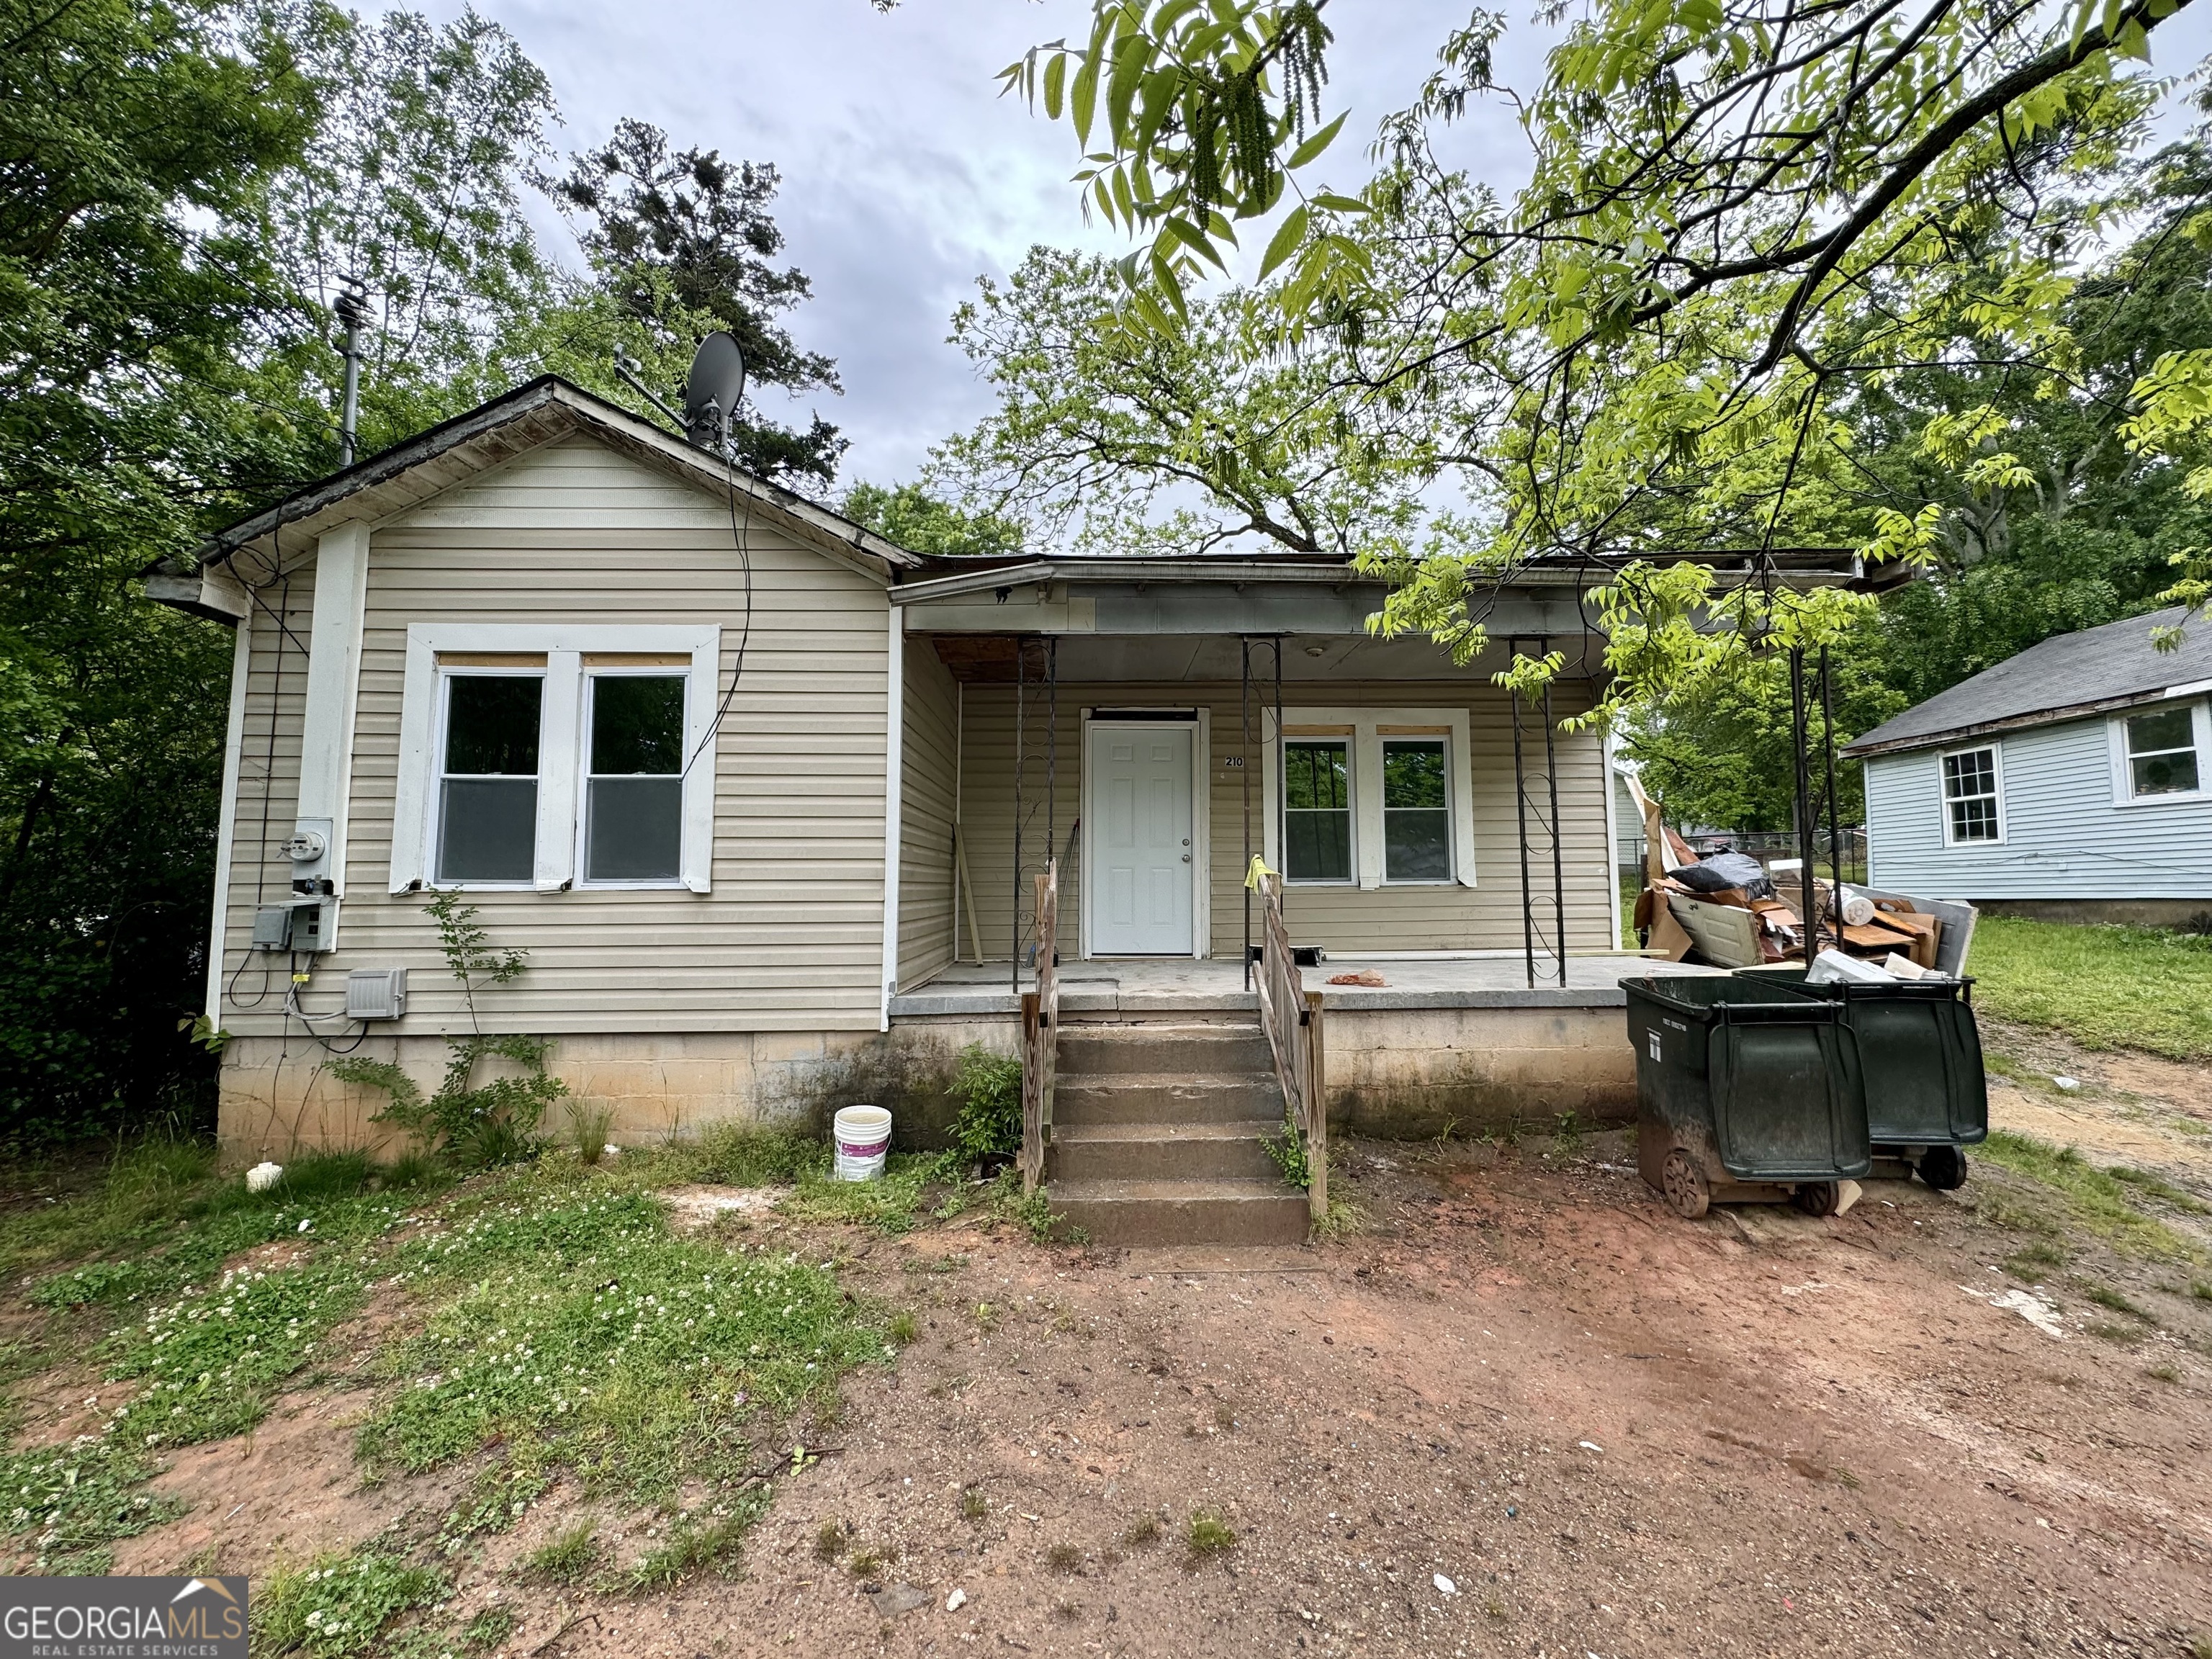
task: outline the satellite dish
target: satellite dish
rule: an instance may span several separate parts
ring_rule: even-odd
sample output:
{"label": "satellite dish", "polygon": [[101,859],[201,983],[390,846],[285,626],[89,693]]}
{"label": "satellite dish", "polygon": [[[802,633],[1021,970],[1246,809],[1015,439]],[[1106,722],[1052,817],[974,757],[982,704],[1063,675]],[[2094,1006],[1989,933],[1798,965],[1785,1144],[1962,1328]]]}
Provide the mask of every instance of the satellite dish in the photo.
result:
{"label": "satellite dish", "polygon": [[744,360],[736,342],[727,331],[717,331],[707,336],[698,346],[684,390],[684,417],[688,437],[695,445],[719,451],[727,441],[730,422],[742,398],[745,375]]}

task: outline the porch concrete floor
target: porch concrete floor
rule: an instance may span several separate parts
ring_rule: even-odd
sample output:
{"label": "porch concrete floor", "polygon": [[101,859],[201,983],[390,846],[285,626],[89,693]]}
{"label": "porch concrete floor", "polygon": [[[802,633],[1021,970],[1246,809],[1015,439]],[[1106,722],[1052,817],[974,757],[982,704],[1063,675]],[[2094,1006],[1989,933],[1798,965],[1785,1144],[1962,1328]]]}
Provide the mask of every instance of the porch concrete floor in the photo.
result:
{"label": "porch concrete floor", "polygon": [[[1330,1008],[1377,1010],[1450,1007],[1620,1006],[1626,1002],[1620,980],[1645,975],[1708,974],[1721,970],[1622,953],[1569,957],[1564,988],[1549,957],[1537,957],[1535,988],[1528,988],[1523,958],[1517,953],[1452,958],[1391,959],[1345,953],[1302,974],[1306,989],[1322,991]],[[1244,988],[1240,963],[1230,958],[1109,958],[1063,961],[1059,970],[1060,1011],[1069,1015],[1253,1010],[1257,1000]],[[890,1000],[892,1018],[1011,1014],[1019,1011],[1007,963],[955,963],[921,987]],[[1329,985],[1330,977],[1371,967],[1388,981],[1383,988]],[[1021,988],[1035,989],[1035,975],[1024,972]]]}

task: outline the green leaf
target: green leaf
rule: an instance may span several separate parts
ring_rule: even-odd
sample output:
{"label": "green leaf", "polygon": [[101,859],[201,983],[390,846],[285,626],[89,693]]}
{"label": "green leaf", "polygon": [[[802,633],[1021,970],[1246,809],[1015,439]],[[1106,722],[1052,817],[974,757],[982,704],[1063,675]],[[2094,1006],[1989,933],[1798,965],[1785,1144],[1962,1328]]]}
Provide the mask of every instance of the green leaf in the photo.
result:
{"label": "green leaf", "polygon": [[1310,215],[1306,207],[1302,204],[1287,216],[1271,239],[1264,254],[1259,274],[1263,281],[1295,252],[1302,243],[1307,230]]}
{"label": "green leaf", "polygon": [[1348,109],[1319,131],[1310,137],[1294,150],[1285,165],[1288,170],[1294,171],[1305,166],[1320,156],[1328,148],[1342,128],[1350,112]]}
{"label": "green leaf", "polygon": [[1226,267],[1207,238],[1204,234],[1182,217],[1170,215],[1164,222],[1164,234],[1188,247],[1225,272]]}
{"label": "green leaf", "polygon": [[1060,53],[1054,55],[1048,63],[1043,78],[1044,104],[1048,119],[1059,120],[1061,112],[1066,78],[1066,54]]}
{"label": "green leaf", "polygon": [[1313,205],[1343,213],[1364,215],[1370,210],[1367,204],[1358,199],[1334,192],[1323,191],[1310,198]]}
{"label": "green leaf", "polygon": [[1099,59],[1096,52],[1084,55],[1079,63],[1071,91],[1070,110],[1079,144],[1087,146],[1095,110]]}

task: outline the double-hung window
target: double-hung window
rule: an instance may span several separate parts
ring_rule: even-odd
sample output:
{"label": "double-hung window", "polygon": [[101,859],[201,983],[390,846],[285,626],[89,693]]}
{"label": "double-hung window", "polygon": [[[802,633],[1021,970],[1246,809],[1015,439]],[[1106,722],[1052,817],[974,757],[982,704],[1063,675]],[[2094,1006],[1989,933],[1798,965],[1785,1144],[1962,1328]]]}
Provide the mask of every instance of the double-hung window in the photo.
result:
{"label": "double-hung window", "polygon": [[1997,750],[1993,747],[1982,747],[1946,754],[1940,760],[1948,842],[1954,844],[2002,842],[2001,785]]}
{"label": "double-hung window", "polygon": [[1447,774],[1447,743],[1441,738],[1393,738],[1382,741],[1382,805],[1386,880],[1392,882],[1449,882],[1453,877],[1450,799]]}
{"label": "double-hung window", "polygon": [[1474,886],[1476,872],[1469,736],[1472,710],[1449,705],[1432,708],[1322,707],[1284,709],[1278,764],[1264,785],[1266,856],[1293,884],[1343,884],[1370,890],[1395,885]]}
{"label": "double-hung window", "polygon": [[658,672],[599,670],[587,674],[589,720],[585,811],[584,872],[586,882],[676,882],[680,877],[685,685],[683,675]]}
{"label": "double-hung window", "polygon": [[1289,880],[1308,882],[1349,882],[1353,877],[1353,838],[1349,741],[1342,738],[1290,740],[1284,746],[1285,787],[1285,872]]}
{"label": "double-hung window", "polygon": [[392,836],[391,890],[423,886],[520,887],[550,894],[577,887],[710,889],[716,744],[712,740],[721,639],[719,627],[574,623],[410,624]]}
{"label": "double-hung window", "polygon": [[438,784],[435,879],[441,884],[528,884],[533,878],[545,678],[542,669],[508,672],[465,667],[441,675],[442,726]]}
{"label": "double-hung window", "polygon": [[2197,712],[2193,706],[2184,705],[2124,717],[2122,722],[2124,746],[2125,784],[2128,799],[2137,799],[2200,792],[2203,764],[2199,755]]}

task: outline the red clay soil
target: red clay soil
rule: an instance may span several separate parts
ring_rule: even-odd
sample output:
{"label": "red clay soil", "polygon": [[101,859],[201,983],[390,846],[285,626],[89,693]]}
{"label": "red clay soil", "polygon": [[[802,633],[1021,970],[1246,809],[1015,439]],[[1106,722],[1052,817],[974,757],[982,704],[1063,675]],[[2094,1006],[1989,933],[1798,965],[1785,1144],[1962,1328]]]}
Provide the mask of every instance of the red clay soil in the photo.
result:
{"label": "red clay soil", "polygon": [[[1880,1183],[1850,1214],[1820,1222],[1774,1210],[1682,1224],[1660,1208],[1606,1136],[1565,1167],[1473,1149],[1345,1148],[1339,1164],[1377,1231],[1310,1250],[1171,1258],[1046,1249],[972,1220],[888,1242],[847,1238],[856,1285],[920,1313],[923,1331],[897,1364],[854,1378],[833,1455],[784,1483],[731,1581],[708,1574],[665,1595],[611,1599],[532,1585],[509,1565],[579,1512],[549,1502],[469,1566],[448,1621],[495,1599],[525,1615],[501,1652],[633,1659],[754,1654],[1509,1654],[1537,1656],[2193,1654],[2212,1632],[2212,1310],[2154,1272],[2125,1281],[2137,1301],[2157,1297],[2158,1334],[2094,1335],[2069,1311],[2056,1339],[1990,1300],[2012,1285],[1992,1269],[2021,1240],[1974,1218],[1976,1182],[1957,1198]],[[131,1551],[138,1569],[213,1547],[231,1569],[283,1554],[355,1541],[408,1507],[442,1508],[448,1490],[358,1492],[345,1473],[339,1412],[306,1411],[264,1427],[229,1486],[216,1448],[172,1476],[203,1508]],[[1200,1558],[1185,1543],[1194,1510],[1218,1515],[1235,1544]],[[216,1492],[283,1486],[297,1495],[222,1519]],[[848,1528],[836,1563],[817,1554],[824,1522]],[[767,1223],[827,1256],[830,1236]],[[906,1586],[927,1600],[885,1618],[879,1608]]]}

